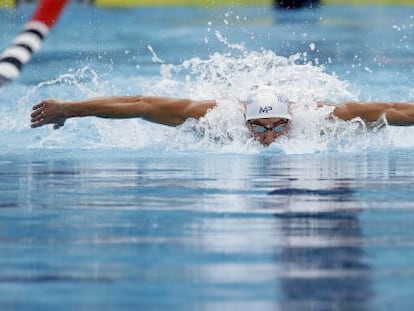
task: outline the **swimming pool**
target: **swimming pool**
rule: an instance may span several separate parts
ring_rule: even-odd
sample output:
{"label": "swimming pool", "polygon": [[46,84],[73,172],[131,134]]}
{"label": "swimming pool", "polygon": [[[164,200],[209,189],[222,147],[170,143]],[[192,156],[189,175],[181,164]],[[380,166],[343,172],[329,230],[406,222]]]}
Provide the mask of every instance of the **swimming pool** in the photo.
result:
{"label": "swimming pool", "polygon": [[[413,76],[413,42],[414,8],[409,6],[327,6],[311,11],[281,12],[262,7],[226,7],[209,9],[184,7],[111,10],[72,5],[67,8],[40,51],[24,69],[19,78],[0,90],[0,130],[2,135],[0,157],[0,249],[0,309],[5,310],[41,309],[46,310],[154,310],[167,309],[190,310],[343,310],[409,310],[413,308],[414,214],[413,180],[414,128],[388,128],[376,133],[358,131],[354,125],[337,124],[335,131],[317,115],[305,109],[296,116],[301,122],[291,138],[264,149],[246,140],[236,125],[228,136],[219,124],[232,125],[232,115],[211,115],[209,134],[201,137],[190,130],[191,126],[172,129],[138,120],[71,119],[59,132],[49,128],[29,129],[29,116],[32,104],[46,97],[79,98],[104,95],[145,93],[202,98],[208,97],[243,96],[250,85],[264,81],[283,86],[294,100],[305,104],[315,99],[339,101],[345,99],[408,101],[414,99]],[[6,47],[34,9],[26,5],[16,11],[0,10],[1,50]],[[328,134],[320,136],[321,128]]]}

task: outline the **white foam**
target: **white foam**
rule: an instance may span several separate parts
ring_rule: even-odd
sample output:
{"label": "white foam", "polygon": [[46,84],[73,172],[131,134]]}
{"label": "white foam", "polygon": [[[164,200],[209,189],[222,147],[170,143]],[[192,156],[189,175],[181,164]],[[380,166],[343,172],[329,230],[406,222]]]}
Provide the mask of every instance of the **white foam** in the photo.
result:
{"label": "white foam", "polygon": [[[8,122],[0,122],[10,127],[27,130],[27,137],[32,140],[31,147],[62,148],[73,148],[82,147],[95,148],[106,147],[117,148],[175,150],[194,152],[256,153],[261,152],[295,154],[330,152],[352,152],[364,150],[414,147],[413,129],[389,127],[377,132],[368,131],[358,122],[333,121],[326,119],[332,108],[316,109],[316,102],[328,100],[334,102],[358,99],[348,89],[348,83],[324,71],[323,67],[301,63],[299,54],[287,58],[277,55],[271,51],[247,51],[242,48],[236,49],[230,54],[215,53],[206,59],[196,58],[189,59],[178,65],[161,64],[159,78],[138,77],[134,78],[118,76],[109,81],[103,81],[96,72],[90,69],[81,70],[65,75],[53,81],[44,82],[23,97],[20,104],[19,117],[8,116]],[[35,101],[47,97],[59,97],[65,99],[73,99],[89,97],[130,93],[182,97],[197,99],[218,99],[218,107],[199,120],[189,120],[177,128],[154,124],[139,119],[127,120],[112,120],[91,118],[71,119],[62,129],[55,131],[48,127],[32,130],[28,129],[28,110]],[[243,110],[238,100],[244,100],[250,92],[251,87],[260,84],[270,84],[283,91],[296,105],[292,111],[293,119],[293,127],[288,138],[282,138],[266,149],[250,137],[244,124]]]}

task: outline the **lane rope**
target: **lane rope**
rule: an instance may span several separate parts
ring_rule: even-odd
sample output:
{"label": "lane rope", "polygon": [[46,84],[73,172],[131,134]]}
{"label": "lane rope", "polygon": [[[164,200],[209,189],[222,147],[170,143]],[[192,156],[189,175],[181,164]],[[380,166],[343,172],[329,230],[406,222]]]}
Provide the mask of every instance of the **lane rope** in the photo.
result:
{"label": "lane rope", "polygon": [[24,24],[21,31],[14,39],[9,47],[4,50],[2,54],[0,54],[0,87],[17,78],[20,74],[25,64],[31,60],[33,54],[37,52],[41,47],[51,28],[55,23],[68,0],[41,0],[38,5],[33,15],[28,22]]}

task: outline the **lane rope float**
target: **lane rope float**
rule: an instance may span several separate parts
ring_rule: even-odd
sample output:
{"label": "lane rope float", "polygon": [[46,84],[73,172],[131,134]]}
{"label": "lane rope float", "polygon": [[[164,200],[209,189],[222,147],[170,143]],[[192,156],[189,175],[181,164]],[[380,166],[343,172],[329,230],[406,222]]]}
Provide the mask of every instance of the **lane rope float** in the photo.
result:
{"label": "lane rope float", "polygon": [[51,28],[55,23],[68,0],[41,0],[38,5],[33,15],[29,21],[23,25],[21,32],[16,36],[9,47],[4,50],[2,54],[0,54],[0,87],[17,78],[22,70],[24,65],[29,62],[32,57],[32,55],[40,49]]}

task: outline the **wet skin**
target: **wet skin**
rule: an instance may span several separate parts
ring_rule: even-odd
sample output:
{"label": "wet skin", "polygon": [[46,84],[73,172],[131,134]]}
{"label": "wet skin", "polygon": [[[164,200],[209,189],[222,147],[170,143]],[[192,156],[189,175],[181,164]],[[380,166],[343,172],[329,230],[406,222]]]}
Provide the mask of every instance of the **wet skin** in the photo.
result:
{"label": "wet skin", "polygon": [[247,121],[247,126],[255,139],[259,141],[262,145],[267,146],[274,142],[277,138],[287,135],[290,128],[290,120],[283,118],[265,118],[267,119],[261,118],[263,119],[256,119]]}

